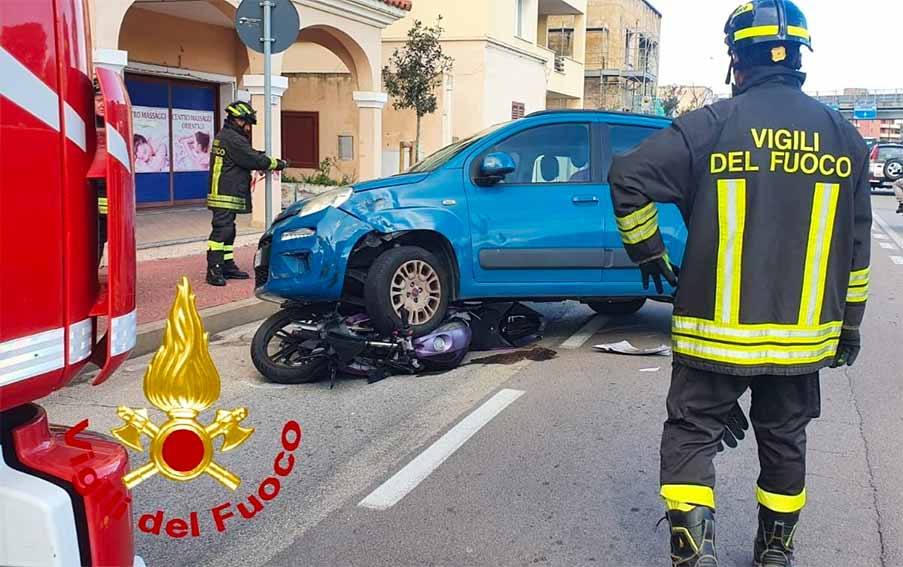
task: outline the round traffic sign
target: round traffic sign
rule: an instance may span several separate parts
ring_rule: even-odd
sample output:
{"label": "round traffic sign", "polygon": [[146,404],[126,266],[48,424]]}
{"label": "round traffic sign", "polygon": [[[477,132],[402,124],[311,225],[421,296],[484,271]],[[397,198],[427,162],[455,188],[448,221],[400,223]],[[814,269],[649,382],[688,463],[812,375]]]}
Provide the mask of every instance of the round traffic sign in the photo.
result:
{"label": "round traffic sign", "polygon": [[[273,40],[271,49],[273,54],[279,53],[286,50],[296,41],[300,28],[300,17],[296,8],[291,0],[268,0],[272,4],[271,13],[271,36]],[[250,48],[260,53],[264,53],[264,13],[263,0],[243,0],[236,13],[236,29],[241,41]]]}

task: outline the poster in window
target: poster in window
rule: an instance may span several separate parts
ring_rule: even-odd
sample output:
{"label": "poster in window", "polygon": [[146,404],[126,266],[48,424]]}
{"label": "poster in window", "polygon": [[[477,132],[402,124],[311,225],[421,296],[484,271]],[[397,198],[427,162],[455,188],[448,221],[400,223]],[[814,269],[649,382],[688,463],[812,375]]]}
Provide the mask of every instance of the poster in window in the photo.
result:
{"label": "poster in window", "polygon": [[173,133],[174,172],[191,172],[208,171],[210,166],[210,151],[214,136],[214,122],[215,116],[213,111],[178,109],[173,109],[172,125]]}
{"label": "poster in window", "polygon": [[137,106],[133,106],[133,139],[136,173],[152,173],[169,172],[170,168],[169,146],[170,130],[170,117],[168,108]]}

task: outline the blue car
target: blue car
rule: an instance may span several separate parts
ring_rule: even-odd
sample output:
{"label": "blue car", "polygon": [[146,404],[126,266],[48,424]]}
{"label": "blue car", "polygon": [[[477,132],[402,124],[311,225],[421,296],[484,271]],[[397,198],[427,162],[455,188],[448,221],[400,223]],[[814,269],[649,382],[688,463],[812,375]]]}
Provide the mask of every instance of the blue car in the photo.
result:
{"label": "blue car", "polygon": [[[400,313],[406,313],[416,336],[426,334],[442,323],[451,304],[475,300],[581,300],[600,313],[625,314],[640,310],[650,293],[642,288],[638,267],[628,259],[617,229],[607,179],[613,156],[627,151],[670,123],[663,118],[596,111],[543,111],[509,123],[497,125],[442,149],[402,174],[329,191],[286,208],[262,238],[255,261],[256,293],[262,299],[279,302],[292,309],[340,304],[365,310],[375,330],[388,334],[402,325]],[[681,263],[687,230],[676,206],[660,206],[660,226],[672,260]]]}

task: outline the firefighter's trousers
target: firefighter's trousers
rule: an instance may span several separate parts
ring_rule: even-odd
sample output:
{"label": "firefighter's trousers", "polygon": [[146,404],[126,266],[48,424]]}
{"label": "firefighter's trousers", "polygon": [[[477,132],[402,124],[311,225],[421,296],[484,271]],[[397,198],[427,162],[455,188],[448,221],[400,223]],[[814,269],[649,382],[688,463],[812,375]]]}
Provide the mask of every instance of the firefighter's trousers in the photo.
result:
{"label": "firefighter's trousers", "polygon": [[236,236],[236,213],[228,210],[212,209],[212,230],[209,238],[207,255],[208,267],[216,265],[234,264],[234,243]]}
{"label": "firefighter's trousers", "polygon": [[670,510],[686,510],[698,505],[714,508],[715,467],[713,463],[725,426],[726,418],[734,404],[747,389],[751,389],[752,399],[750,417],[758,447],[760,470],[756,490],[758,503],[775,512],[789,513],[799,511],[805,504],[806,428],[810,421],[820,415],[820,389],[818,373],[801,376],[762,376],[742,377],[711,373],[675,363],[667,403],[668,418],[664,426],[661,448],[661,494]]}

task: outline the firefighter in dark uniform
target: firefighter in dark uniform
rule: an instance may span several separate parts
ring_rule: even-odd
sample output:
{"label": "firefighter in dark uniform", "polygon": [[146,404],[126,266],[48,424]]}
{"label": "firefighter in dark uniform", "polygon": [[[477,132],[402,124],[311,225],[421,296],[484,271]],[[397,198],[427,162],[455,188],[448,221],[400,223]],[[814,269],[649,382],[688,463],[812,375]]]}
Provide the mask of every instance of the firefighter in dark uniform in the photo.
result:
{"label": "firefighter in dark uniform", "polygon": [[207,198],[207,206],[213,212],[211,233],[208,242],[207,262],[208,266],[206,279],[208,284],[216,286],[225,286],[228,279],[249,279],[249,274],[239,269],[234,260],[234,243],[236,235],[235,215],[251,213],[251,171],[282,170],[288,166],[287,162],[267,155],[254,149],[251,144],[251,127],[257,123],[256,111],[247,102],[234,102],[227,107],[224,126],[213,142],[212,152],[210,189]]}
{"label": "firefighter in dark uniform", "polygon": [[658,224],[655,203],[675,203],[681,211],[689,231],[672,320],[674,362],[661,447],[661,494],[667,505],[673,566],[706,567],[717,565],[714,542],[715,474],[713,459],[728,426],[744,419],[736,401],[749,388],[752,392],[751,420],[756,434],[760,464],[756,490],[759,510],[753,562],[761,567],[791,566],[795,530],[805,501],[806,426],[820,411],[819,370],[853,364],[860,350],[860,328],[868,295],[871,216],[867,150],[862,137],[840,114],[802,93],[801,46],[811,47],[806,18],[790,0],[754,0],[735,9],[725,28],[735,83],[734,97],[680,117],[673,125],[614,162],[609,179],[619,228],[629,256],[640,266],[645,287],[652,280],[662,295],[662,279],[678,285]]}
{"label": "firefighter in dark uniform", "polygon": [[106,160],[107,156],[106,147],[105,112],[104,102],[99,83],[95,77],[93,84],[94,91],[95,125],[97,136],[97,149],[94,160],[90,166],[88,176],[90,184],[94,189],[97,195],[98,215],[97,266],[100,267],[107,238],[107,228],[108,202],[106,190]]}

